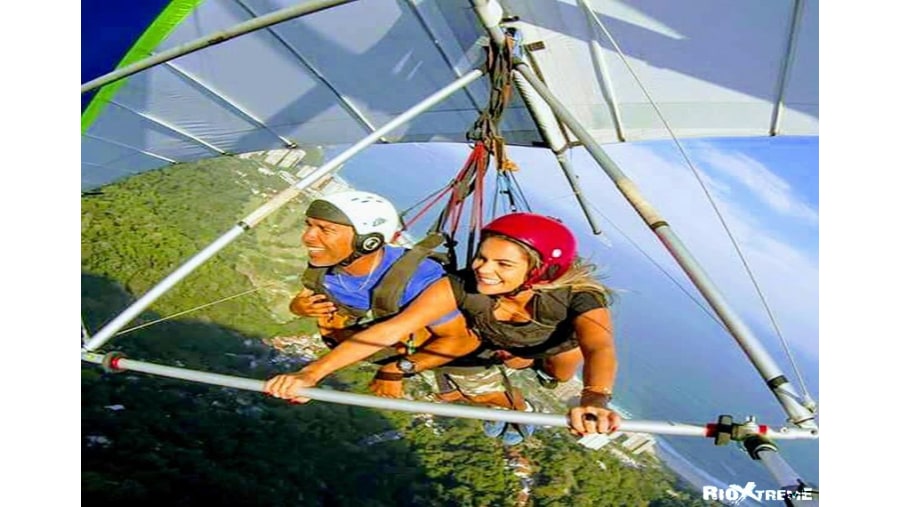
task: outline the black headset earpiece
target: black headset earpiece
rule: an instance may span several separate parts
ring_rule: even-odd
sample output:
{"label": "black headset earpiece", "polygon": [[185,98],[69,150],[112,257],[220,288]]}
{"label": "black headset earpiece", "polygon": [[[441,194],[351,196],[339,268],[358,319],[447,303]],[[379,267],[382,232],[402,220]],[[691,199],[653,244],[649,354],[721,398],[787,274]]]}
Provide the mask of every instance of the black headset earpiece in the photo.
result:
{"label": "black headset earpiece", "polygon": [[384,238],[382,234],[377,232],[357,236],[355,243],[355,250],[362,254],[368,254],[376,251],[384,245]]}

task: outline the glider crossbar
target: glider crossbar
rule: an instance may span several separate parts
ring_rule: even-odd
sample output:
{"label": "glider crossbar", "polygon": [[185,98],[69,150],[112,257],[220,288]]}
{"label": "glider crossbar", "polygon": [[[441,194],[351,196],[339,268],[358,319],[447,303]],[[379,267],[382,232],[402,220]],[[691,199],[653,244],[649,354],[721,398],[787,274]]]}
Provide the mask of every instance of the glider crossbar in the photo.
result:
{"label": "glider crossbar", "polygon": [[[299,388],[296,393],[314,400],[361,407],[471,419],[497,421],[555,427],[569,427],[566,415],[517,411],[444,403],[437,403],[388,398],[317,388]],[[82,352],[82,360],[99,365],[108,364],[114,371],[133,371],[171,378],[263,393],[264,381],[163,365],[119,357],[109,359],[106,355],[90,352]],[[666,421],[624,420],[618,431],[681,436],[709,437],[708,425],[693,425]],[[818,439],[816,432],[791,429],[768,431],[766,437],[781,439]]]}

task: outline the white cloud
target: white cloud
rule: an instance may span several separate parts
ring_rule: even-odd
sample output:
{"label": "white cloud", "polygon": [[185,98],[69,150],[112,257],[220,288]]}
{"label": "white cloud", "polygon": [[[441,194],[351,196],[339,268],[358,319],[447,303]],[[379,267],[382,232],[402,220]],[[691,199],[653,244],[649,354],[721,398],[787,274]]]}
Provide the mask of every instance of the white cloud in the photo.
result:
{"label": "white cloud", "polygon": [[[728,227],[736,239],[785,337],[793,347],[812,357],[818,356],[818,254],[807,245],[796,243],[795,237],[784,232],[785,227],[818,227],[818,213],[804,202],[789,184],[756,160],[739,153],[726,152],[708,145],[703,147],[701,167],[711,167],[701,175]],[[695,177],[679,158],[663,146],[624,145],[609,148],[612,155],[635,182],[648,201],[659,211],[730,303],[744,319],[761,329],[772,329],[772,325],[758,294],[729,238]],[[631,227],[623,227],[628,234],[645,238],[641,245],[659,260],[669,255]],[[769,214],[760,212],[760,204],[778,215],[777,223]]]}
{"label": "white cloud", "polygon": [[745,187],[760,201],[768,205],[770,209],[782,215],[789,216],[809,222],[818,222],[818,212],[805,203],[792,193],[792,188],[785,180],[774,174],[760,162],[742,153],[728,152],[713,148],[707,145],[701,150],[697,150],[705,166],[717,172],[728,176]]}

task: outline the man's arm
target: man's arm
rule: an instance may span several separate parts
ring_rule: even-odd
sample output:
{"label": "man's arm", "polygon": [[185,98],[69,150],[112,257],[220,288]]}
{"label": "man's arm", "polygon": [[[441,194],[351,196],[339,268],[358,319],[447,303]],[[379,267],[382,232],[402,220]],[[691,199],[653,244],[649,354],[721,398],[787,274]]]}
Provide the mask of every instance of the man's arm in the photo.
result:
{"label": "man's arm", "polygon": [[[479,347],[480,341],[475,334],[468,330],[464,317],[460,314],[453,317],[450,321],[429,327],[431,337],[412,354],[405,357],[415,365],[415,373],[425,371],[445,364],[456,358],[464,356],[474,351]],[[407,372],[401,371],[397,362],[392,362],[381,367],[369,386],[370,390],[376,395],[395,398],[401,397],[403,393],[402,379]]]}
{"label": "man's arm", "polygon": [[[429,370],[447,363],[455,359],[466,355],[476,350],[480,343],[479,338],[467,328],[465,318],[460,314],[449,321],[429,328],[433,336],[414,353],[406,357],[416,364],[416,373]],[[381,372],[396,373],[401,373],[394,362],[381,368]]]}
{"label": "man's arm", "polygon": [[333,350],[321,358],[309,364],[297,373],[277,376],[267,381],[264,391],[277,397],[302,402],[309,400],[293,395],[292,390],[298,387],[313,387],[324,377],[342,368],[367,358],[383,348],[397,343],[410,334],[456,310],[456,304],[449,278],[444,277],[434,283],[425,290],[397,315],[357,333],[350,338],[342,342]]}

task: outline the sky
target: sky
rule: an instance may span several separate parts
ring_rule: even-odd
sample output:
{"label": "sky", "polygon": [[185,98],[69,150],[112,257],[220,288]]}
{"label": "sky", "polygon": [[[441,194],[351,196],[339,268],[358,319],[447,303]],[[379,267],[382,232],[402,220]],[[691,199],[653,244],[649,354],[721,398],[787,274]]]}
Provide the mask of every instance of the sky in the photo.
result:
{"label": "sky", "polygon": [[[890,204],[896,201],[895,134],[890,126],[898,111],[889,64],[889,37],[895,30],[892,16],[874,16],[866,9],[829,10],[824,4],[820,14],[821,35],[820,102],[819,197],[787,175],[778,175],[812,209],[819,209],[819,297],[821,384],[820,406],[824,416],[820,483],[828,487],[828,505],[851,505],[866,497],[877,498],[886,490],[869,486],[890,481],[888,467],[873,466],[884,454],[882,446],[858,444],[876,440],[871,417],[883,415],[890,386],[880,379],[897,368],[889,346],[895,333],[893,298],[888,294],[898,281]],[[22,44],[35,39],[33,23],[12,23],[1,33],[7,67],[20,71],[5,83],[8,138],[3,210],[6,217],[4,258],[7,293],[15,297],[6,324],[8,348],[3,390],[8,416],[2,429],[9,436],[3,452],[17,462],[0,497],[6,503],[28,499],[70,499],[79,494],[80,419],[76,333],[79,314],[80,201],[78,120],[80,107],[71,91],[78,84],[80,52],[78,41],[79,3],[64,3],[54,7],[55,15],[41,18],[42,32],[52,34],[55,42]],[[35,19],[32,4],[7,4],[8,19]],[[761,185],[769,179],[738,180]],[[806,215],[801,208],[793,210],[800,217]],[[689,232],[678,224],[686,240]],[[649,195],[651,188],[639,182]]]}

